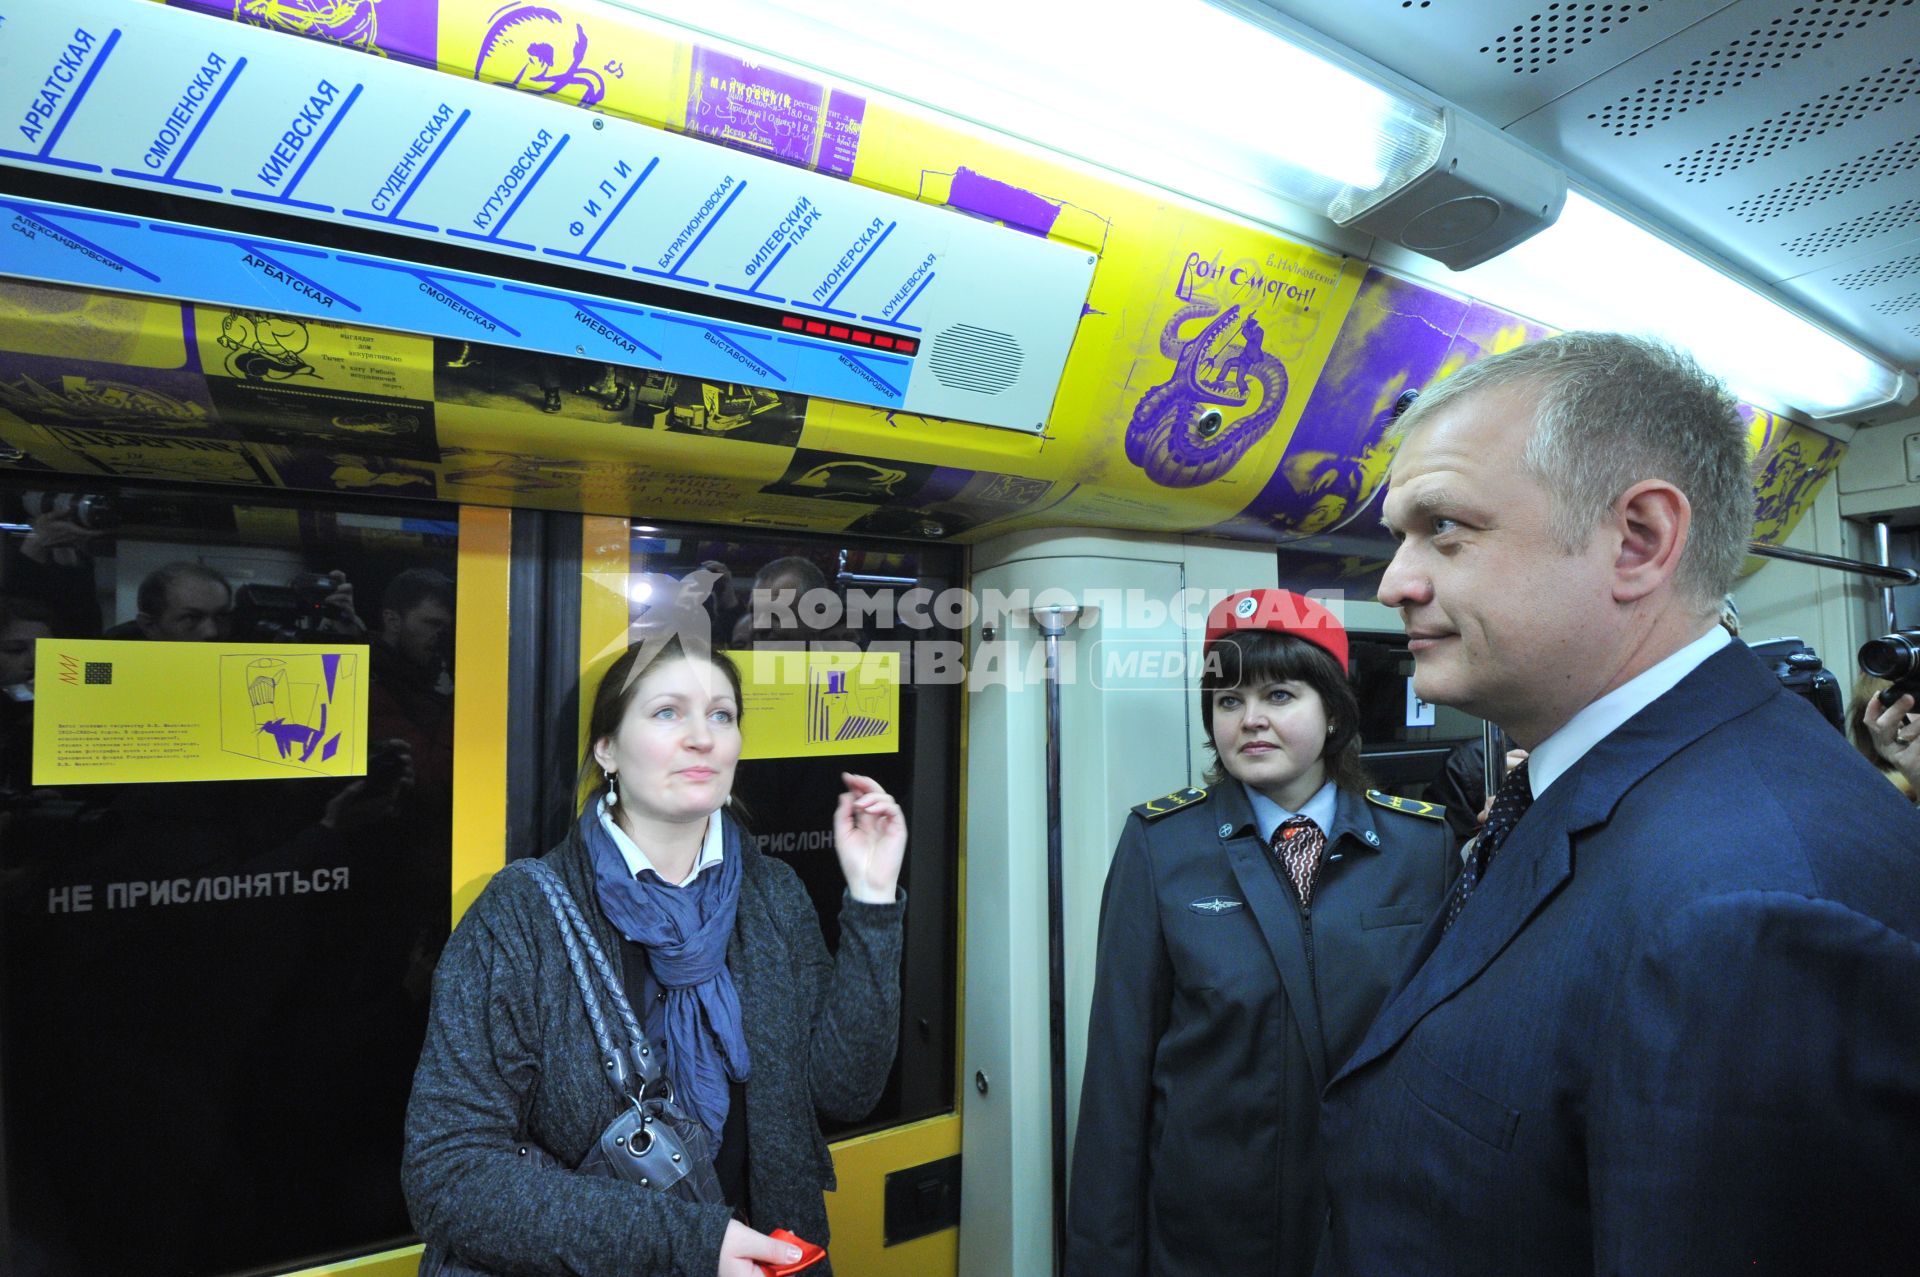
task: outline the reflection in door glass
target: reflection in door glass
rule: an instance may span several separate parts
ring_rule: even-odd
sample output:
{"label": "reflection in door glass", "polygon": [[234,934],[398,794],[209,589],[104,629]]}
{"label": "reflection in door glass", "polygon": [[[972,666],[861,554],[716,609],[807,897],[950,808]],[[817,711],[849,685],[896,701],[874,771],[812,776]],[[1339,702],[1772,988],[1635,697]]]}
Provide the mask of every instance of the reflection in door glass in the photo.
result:
{"label": "reflection in door glass", "polygon": [[[0,487],[0,571],[0,769],[0,1079],[9,1271],[62,1276],[211,1273],[300,1264],[316,1256],[401,1244],[411,1232],[397,1184],[402,1114],[421,1042],[431,970],[448,933],[456,523],[443,507],[235,501],[169,489]],[[73,639],[106,640],[81,662],[37,659]]]}
{"label": "reflection in door glass", "polygon": [[747,753],[735,783],[759,851],[791,864],[813,899],[829,948],[835,948],[843,881],[833,848],[832,817],[843,770],[872,776],[899,799],[912,830],[903,884],[908,901],[900,1052],[880,1104],[864,1122],[827,1130],[834,1138],[952,1111],[957,992],[957,805],[961,635],[940,620],[934,600],[959,581],[960,556],[953,548],[779,537],[725,537],[637,524],[632,534],[628,599],[636,633],[643,633],[669,610],[698,607],[717,644],[734,651],[747,681]]}

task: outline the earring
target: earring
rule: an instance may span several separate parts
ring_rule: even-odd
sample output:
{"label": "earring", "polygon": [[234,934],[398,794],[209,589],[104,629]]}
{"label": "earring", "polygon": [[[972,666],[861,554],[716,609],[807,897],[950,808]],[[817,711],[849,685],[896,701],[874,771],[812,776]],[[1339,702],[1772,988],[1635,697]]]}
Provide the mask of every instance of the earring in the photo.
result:
{"label": "earring", "polygon": [[610,770],[604,770],[604,779],[607,791],[607,802],[609,806],[616,805],[619,800],[615,771]]}

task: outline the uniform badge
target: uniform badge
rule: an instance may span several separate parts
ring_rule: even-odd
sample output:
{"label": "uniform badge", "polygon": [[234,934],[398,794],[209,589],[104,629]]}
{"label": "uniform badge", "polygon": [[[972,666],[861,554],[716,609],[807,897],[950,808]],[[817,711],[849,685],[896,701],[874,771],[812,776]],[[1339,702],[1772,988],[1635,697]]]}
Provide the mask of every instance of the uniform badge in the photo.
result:
{"label": "uniform badge", "polygon": [[1221,896],[1213,896],[1195,900],[1189,903],[1188,908],[1199,915],[1216,917],[1242,909],[1244,903],[1237,899]]}

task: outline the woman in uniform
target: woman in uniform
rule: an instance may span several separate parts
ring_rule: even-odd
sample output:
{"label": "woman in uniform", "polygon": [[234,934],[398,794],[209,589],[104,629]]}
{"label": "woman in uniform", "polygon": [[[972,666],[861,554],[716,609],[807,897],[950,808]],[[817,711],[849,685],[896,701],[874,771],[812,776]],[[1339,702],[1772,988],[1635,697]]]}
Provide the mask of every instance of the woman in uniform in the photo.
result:
{"label": "woman in uniform", "polygon": [[1320,1090],[1355,1048],[1441,907],[1458,861],[1441,808],[1368,790],[1359,755],[1357,699],[1347,680],[1348,635],[1327,609],[1287,590],[1253,590],[1224,599],[1209,615],[1199,711],[1215,761],[1206,790],[1183,790],[1132,809],[1106,882],[1068,1217],[1068,1277],[1308,1277],[1327,1217],[1318,1134]]}

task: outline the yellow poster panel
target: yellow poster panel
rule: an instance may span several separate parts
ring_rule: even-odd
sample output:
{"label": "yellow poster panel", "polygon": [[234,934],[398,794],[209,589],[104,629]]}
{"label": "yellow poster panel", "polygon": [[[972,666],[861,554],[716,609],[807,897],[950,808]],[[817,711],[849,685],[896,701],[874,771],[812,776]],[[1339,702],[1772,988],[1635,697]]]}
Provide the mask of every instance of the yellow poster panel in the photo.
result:
{"label": "yellow poster panel", "polygon": [[[1778,419],[1783,429],[1776,432],[1777,446],[1757,462],[1754,539],[1772,545],[1784,544],[1846,452],[1845,444],[1810,428]],[[1742,575],[1750,574],[1764,562],[1757,556],[1749,556],[1743,564]]]}
{"label": "yellow poster panel", "polygon": [[365,396],[431,401],[435,394],[433,338],[289,316],[243,307],[202,305],[194,307],[194,326],[201,363],[208,374],[266,386],[285,386],[300,390],[327,390]]}
{"label": "yellow poster panel", "polygon": [[103,292],[40,286],[14,280],[0,281],[0,350],[57,360],[105,363],[145,369],[179,369],[188,363],[182,304]]}
{"label": "yellow poster panel", "polygon": [[33,783],[37,785],[345,777],[366,774],[367,646],[357,645],[257,644],[45,639],[38,642]]}
{"label": "yellow poster panel", "polygon": [[743,678],[744,759],[806,757],[898,752],[901,697],[899,652],[764,650],[736,654]]}

